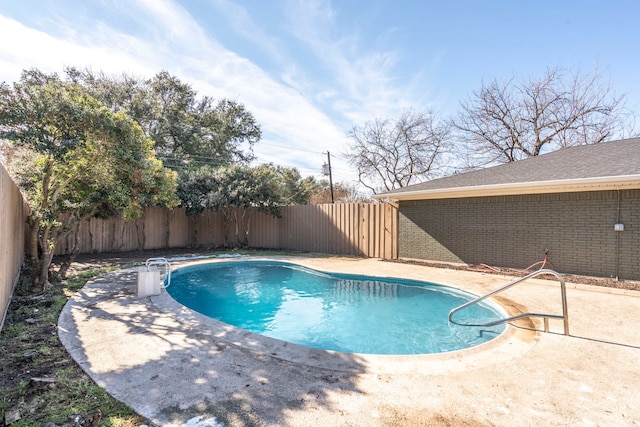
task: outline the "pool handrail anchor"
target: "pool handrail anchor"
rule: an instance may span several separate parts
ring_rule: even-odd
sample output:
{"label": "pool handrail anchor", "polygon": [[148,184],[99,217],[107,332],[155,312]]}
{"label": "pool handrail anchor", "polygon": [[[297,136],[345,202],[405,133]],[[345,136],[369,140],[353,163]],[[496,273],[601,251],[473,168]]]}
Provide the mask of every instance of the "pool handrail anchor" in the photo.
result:
{"label": "pool handrail anchor", "polygon": [[[493,326],[514,320],[527,317],[543,317],[544,321],[544,331],[549,332],[548,318],[563,319],[564,325],[564,334],[569,336],[569,322],[566,295],[566,286],[564,280],[560,274],[553,270],[549,269],[542,269],[533,272],[523,277],[517,279],[493,291],[455,308],[449,312],[448,319],[449,322],[460,326],[465,326],[486,327]],[[475,304],[489,297],[514,286],[527,280],[542,275],[552,275],[556,277],[560,283],[563,315],[531,313],[525,313],[510,317],[490,322],[479,324],[460,323],[452,320],[453,314],[465,308]]]}
{"label": "pool handrail anchor", "polygon": [[152,266],[164,266],[165,272],[166,286],[163,279],[161,282],[161,287],[165,288],[169,287],[171,283],[171,267],[169,262],[166,258],[160,257],[150,258],[146,260],[145,265],[148,272]]}

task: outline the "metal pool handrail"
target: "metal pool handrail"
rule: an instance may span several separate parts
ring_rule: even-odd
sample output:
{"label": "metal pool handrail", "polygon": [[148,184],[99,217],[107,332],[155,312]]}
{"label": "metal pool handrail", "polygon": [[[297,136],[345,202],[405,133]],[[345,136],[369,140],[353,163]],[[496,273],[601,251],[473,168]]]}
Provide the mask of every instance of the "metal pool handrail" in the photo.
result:
{"label": "metal pool handrail", "polygon": [[165,288],[169,287],[171,283],[171,269],[169,261],[165,258],[160,257],[156,258],[151,258],[147,259],[145,264],[148,272],[150,267],[156,265],[160,265],[165,267],[165,277],[167,282],[165,286],[163,283],[161,285]]}
{"label": "metal pool handrail", "polygon": [[[462,326],[467,326],[486,327],[493,326],[514,320],[526,317],[544,317],[544,331],[549,333],[548,318],[563,319],[564,325],[564,334],[569,336],[569,322],[566,295],[566,286],[564,281],[560,274],[553,270],[549,269],[541,269],[515,280],[500,288],[457,307],[450,311],[448,317],[448,322]],[[452,320],[453,314],[465,308],[475,304],[489,297],[534,277],[538,276],[548,274],[555,276],[560,282],[563,315],[544,314],[532,313],[525,313],[518,315],[481,324],[476,324],[460,323]]]}

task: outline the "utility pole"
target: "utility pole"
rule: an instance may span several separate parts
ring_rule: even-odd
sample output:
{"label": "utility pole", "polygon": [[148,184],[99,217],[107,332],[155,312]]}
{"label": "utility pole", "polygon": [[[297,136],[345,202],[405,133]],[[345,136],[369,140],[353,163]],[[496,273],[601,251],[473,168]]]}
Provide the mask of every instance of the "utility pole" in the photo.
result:
{"label": "utility pole", "polygon": [[327,151],[327,157],[328,163],[323,165],[322,171],[325,176],[329,176],[330,189],[331,197],[331,202],[333,205],[334,201],[334,195],[332,178],[332,174],[330,157],[330,153],[331,152]]}

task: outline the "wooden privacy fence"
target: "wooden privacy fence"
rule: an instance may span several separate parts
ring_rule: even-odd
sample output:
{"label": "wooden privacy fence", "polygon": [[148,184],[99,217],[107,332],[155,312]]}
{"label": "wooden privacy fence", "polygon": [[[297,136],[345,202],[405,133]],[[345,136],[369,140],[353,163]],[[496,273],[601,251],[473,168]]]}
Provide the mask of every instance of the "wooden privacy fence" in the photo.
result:
{"label": "wooden privacy fence", "polygon": [[[352,204],[336,204],[289,206],[282,208],[280,219],[252,210],[248,211],[246,242],[248,246],[254,248],[277,249],[393,259],[397,258],[397,208],[389,204],[379,203],[356,203]],[[141,218],[135,221],[90,219],[80,226],[80,253],[113,252],[170,248],[238,246],[235,221],[226,225],[221,212],[207,211],[199,215],[187,216],[184,209],[147,208]],[[72,250],[73,237],[69,237],[57,245],[56,254],[65,254]],[[244,235],[243,226],[239,225],[240,233]]]}
{"label": "wooden privacy fence", "polygon": [[0,329],[2,328],[14,285],[17,282],[24,257],[26,224],[26,217],[29,211],[23,200],[20,192],[2,165],[0,165]]}

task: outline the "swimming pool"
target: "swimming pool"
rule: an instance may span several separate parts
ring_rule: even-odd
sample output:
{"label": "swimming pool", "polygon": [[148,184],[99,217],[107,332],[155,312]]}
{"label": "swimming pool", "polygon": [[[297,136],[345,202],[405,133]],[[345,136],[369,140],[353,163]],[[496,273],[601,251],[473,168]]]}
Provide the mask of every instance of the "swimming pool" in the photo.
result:
{"label": "swimming pool", "polygon": [[[406,355],[439,353],[469,348],[491,340],[505,330],[504,325],[486,328],[451,325],[446,319],[450,310],[474,298],[474,295],[449,287],[425,282],[322,272],[290,263],[275,261],[224,261],[188,266],[174,271],[167,292],[178,302],[193,310],[233,326],[266,336],[310,347],[349,353]],[[486,301],[461,312],[467,322],[481,323],[504,316],[504,312],[498,305]]]}

